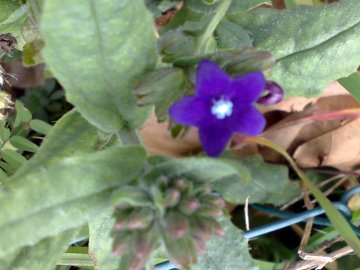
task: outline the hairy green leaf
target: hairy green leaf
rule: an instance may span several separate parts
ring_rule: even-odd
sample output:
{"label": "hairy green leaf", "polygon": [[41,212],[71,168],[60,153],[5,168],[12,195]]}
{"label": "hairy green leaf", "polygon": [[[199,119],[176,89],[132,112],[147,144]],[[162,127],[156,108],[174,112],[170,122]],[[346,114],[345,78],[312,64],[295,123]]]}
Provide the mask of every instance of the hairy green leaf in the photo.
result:
{"label": "hairy green leaf", "polygon": [[14,252],[15,256],[7,256],[2,262],[0,258],[2,270],[24,269],[29,270],[53,270],[64,252],[76,235],[78,230],[76,229],[70,229],[72,230],[65,231],[54,237],[47,238],[41,241],[32,247],[27,247],[23,248],[17,252]]}
{"label": "hairy green leaf", "polygon": [[0,196],[0,240],[1,246],[6,246],[5,250],[0,248],[0,257],[3,257],[21,247],[35,244],[42,239],[81,225],[103,208],[110,204],[109,197],[111,189],[127,183],[135,178],[142,170],[146,154],[143,148],[137,146],[123,148],[115,147],[89,154],[79,154],[57,160],[49,165],[40,165],[30,170],[26,173],[16,174],[7,181]]}
{"label": "hairy green leaf", "polygon": [[185,177],[190,179],[194,181],[210,181],[208,182],[220,181],[228,177],[235,178],[243,178],[249,180],[250,178],[249,170],[238,162],[233,160],[223,159],[216,159],[203,157],[201,158],[188,158],[176,159],[168,161],[163,162],[156,166],[148,173],[143,177],[148,180],[155,179],[162,175],[170,177]]}
{"label": "hairy green leaf", "polygon": [[157,59],[152,17],[145,7],[142,0],[108,0],[104,1],[86,0],[73,1],[69,0],[52,0],[45,2],[42,17],[41,32],[46,44],[43,55],[50,69],[66,90],[68,100],[75,105],[81,114],[91,123],[103,130],[111,132],[116,132],[124,128],[135,129],[143,123],[149,112],[148,108],[137,108],[133,91],[135,82],[142,73],[153,68]]}
{"label": "hairy green leaf", "polygon": [[214,187],[221,195],[224,199],[230,202],[240,204],[245,203],[247,197],[249,197],[249,203],[267,203],[275,205],[280,205],[285,203],[298,196],[300,192],[298,188],[288,180],[288,167],[281,165],[274,165],[264,162],[260,156],[256,156],[248,158],[239,161],[243,167],[247,168],[249,175],[250,173],[249,179],[245,179],[240,177],[229,177],[219,180],[214,183]]}
{"label": "hairy green leaf", "polygon": [[10,33],[17,39],[18,43],[18,48],[21,48],[24,44],[22,36],[22,29],[25,24],[27,19],[26,14],[26,5],[21,5],[19,1],[0,0],[0,33]]}
{"label": "hairy green leaf", "polygon": [[227,219],[222,219],[222,225],[225,232],[224,237],[215,237],[209,240],[206,244],[207,252],[203,255],[199,257],[199,263],[191,267],[192,270],[217,270],[221,269],[232,270],[256,270],[259,268],[254,266],[254,262],[250,255],[248,246],[247,241],[243,236],[242,232],[236,227]]}
{"label": "hairy green leaf", "polygon": [[360,8],[360,0],[343,0],[323,7],[300,6],[289,10],[279,10],[260,8],[239,16],[227,16],[231,21],[238,24],[251,33],[254,46],[261,50],[269,51],[274,54],[277,61],[271,79],[277,82],[284,87],[287,96],[304,96],[309,97],[317,95],[329,82],[348,75],[356,70],[360,62],[360,18],[357,13]]}
{"label": "hairy green leaf", "polygon": [[89,222],[89,254],[93,260],[95,265],[95,269],[117,269],[120,263],[120,257],[112,255],[112,244],[113,240],[110,236],[110,233],[114,225],[114,220],[111,215],[111,209],[108,209],[94,219]]}

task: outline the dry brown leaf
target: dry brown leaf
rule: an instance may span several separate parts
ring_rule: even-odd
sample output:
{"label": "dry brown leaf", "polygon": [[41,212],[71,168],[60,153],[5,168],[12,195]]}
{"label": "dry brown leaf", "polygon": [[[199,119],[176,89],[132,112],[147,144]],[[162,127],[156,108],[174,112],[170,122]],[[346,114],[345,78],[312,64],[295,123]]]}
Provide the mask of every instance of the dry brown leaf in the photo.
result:
{"label": "dry brown leaf", "polygon": [[201,145],[198,138],[197,133],[195,129],[190,129],[188,133],[184,137],[178,138],[172,138],[170,133],[168,129],[168,122],[158,123],[154,114],[153,114],[150,119],[146,122],[144,126],[140,131],[140,135],[150,154],[155,155],[164,155],[174,157],[178,157],[187,156],[193,153],[197,152],[201,149]]}
{"label": "dry brown leaf", "polygon": [[[280,114],[279,111],[268,112],[266,115],[271,120],[267,123],[273,123],[261,136],[264,137],[280,146],[293,156],[298,164],[303,167],[310,167],[331,166],[346,171],[354,170],[360,163],[360,130],[360,119],[356,119],[360,116],[360,104],[348,94],[341,95],[331,95],[312,100],[301,112],[286,113]],[[279,154],[268,148],[261,147],[256,149],[264,158],[267,162],[279,163],[285,161]],[[250,147],[246,146],[236,151],[240,155],[248,155]],[[275,124],[274,121],[274,116],[279,119]],[[252,154],[256,153],[252,147]]]}

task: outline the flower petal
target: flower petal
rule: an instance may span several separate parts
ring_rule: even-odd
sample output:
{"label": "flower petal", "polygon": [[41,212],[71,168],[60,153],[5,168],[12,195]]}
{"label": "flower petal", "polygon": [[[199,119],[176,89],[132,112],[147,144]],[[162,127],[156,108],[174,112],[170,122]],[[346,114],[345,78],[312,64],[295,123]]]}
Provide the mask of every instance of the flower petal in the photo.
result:
{"label": "flower petal", "polygon": [[210,105],[206,103],[212,102],[202,98],[195,96],[186,96],[173,104],[169,109],[169,114],[172,119],[181,124],[186,125],[193,125],[197,126],[198,123],[204,118],[208,117],[210,109],[209,108]]}
{"label": "flower petal", "polygon": [[203,126],[199,128],[199,132],[200,140],[204,149],[208,156],[212,156],[215,157],[219,155],[225,147],[232,135],[232,131],[226,128],[216,127],[207,126]]}
{"label": "flower petal", "polygon": [[236,77],[232,80],[228,91],[231,93],[231,96],[236,98],[237,102],[244,104],[251,104],[257,101],[259,98],[263,89],[264,89],[266,82],[265,78],[262,72],[257,71],[259,72],[255,72]]}
{"label": "flower petal", "polygon": [[255,136],[259,134],[264,130],[266,123],[266,121],[263,115],[253,106],[246,106],[236,110],[231,120],[233,124],[232,128],[233,132],[234,132],[246,135]]}
{"label": "flower petal", "polygon": [[208,60],[203,60],[198,66],[196,74],[195,82],[196,88],[196,95],[206,96],[210,96],[215,99],[220,98],[228,88],[230,83],[231,79],[223,69],[222,69],[216,64]]}

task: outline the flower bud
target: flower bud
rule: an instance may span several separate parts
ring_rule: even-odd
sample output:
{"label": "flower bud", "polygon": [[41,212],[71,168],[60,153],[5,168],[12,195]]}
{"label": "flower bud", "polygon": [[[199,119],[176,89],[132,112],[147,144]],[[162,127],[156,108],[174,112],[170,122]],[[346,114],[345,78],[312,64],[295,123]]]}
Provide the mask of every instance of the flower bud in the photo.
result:
{"label": "flower bud", "polygon": [[158,244],[157,237],[157,236],[153,227],[146,231],[146,232],[142,231],[137,232],[136,236],[134,236],[134,249],[135,253],[138,258],[148,257],[153,249],[155,249]]}
{"label": "flower bud", "polygon": [[281,86],[276,83],[271,81],[267,81],[265,87],[265,92],[267,92],[267,94],[266,95],[259,98],[256,102],[263,105],[273,105],[280,102],[283,99],[284,95],[284,91],[281,87]]}
{"label": "flower bud", "polygon": [[184,200],[186,201],[181,202],[180,206],[179,204],[179,209],[184,213],[188,215],[190,215],[194,213],[199,207],[200,205],[199,201],[195,198],[191,198],[189,199]]}
{"label": "flower bud", "polygon": [[170,257],[170,259],[175,265],[180,266],[186,267],[193,263],[196,263],[196,247],[193,242],[191,238],[185,237],[180,238],[178,239],[174,239],[170,237],[165,237],[164,241],[165,245]]}
{"label": "flower bud", "polygon": [[167,231],[172,237],[176,238],[176,239],[184,236],[188,229],[188,222],[187,217],[182,214],[179,212],[172,211],[172,212],[166,214],[166,227]]}
{"label": "flower bud", "polygon": [[113,243],[112,251],[113,255],[120,256],[122,256],[127,250],[127,246],[129,238],[128,237],[125,233],[121,233],[123,234],[118,234],[116,235],[114,240]]}
{"label": "flower bud", "polygon": [[147,228],[152,222],[154,218],[152,210],[148,208],[144,208],[142,209],[141,209],[133,211],[133,212],[129,218],[127,226],[129,230],[139,230]]}
{"label": "flower bud", "polygon": [[196,212],[197,215],[200,215],[206,217],[211,217],[215,218],[220,217],[223,215],[223,211],[222,209],[217,207],[217,206],[208,205],[206,206],[201,206]]}
{"label": "flower bud", "polygon": [[131,210],[125,209],[127,210],[122,210],[116,209],[116,211],[114,213],[116,220],[114,227],[114,231],[119,231],[127,229],[128,225],[128,220],[133,211]]}
{"label": "flower bud", "polygon": [[164,206],[167,207],[173,207],[178,204],[179,200],[180,200],[181,194],[178,190],[174,189],[170,189],[165,192],[164,202]]}

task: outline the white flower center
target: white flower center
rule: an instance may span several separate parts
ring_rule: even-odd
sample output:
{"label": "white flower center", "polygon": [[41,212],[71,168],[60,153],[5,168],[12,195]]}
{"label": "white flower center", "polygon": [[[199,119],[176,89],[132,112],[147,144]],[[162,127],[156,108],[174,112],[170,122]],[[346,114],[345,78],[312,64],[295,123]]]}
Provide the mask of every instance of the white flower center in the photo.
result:
{"label": "white flower center", "polygon": [[231,101],[227,100],[225,100],[221,98],[220,100],[214,102],[213,106],[211,108],[211,113],[217,117],[219,119],[223,119],[226,117],[231,116],[233,109],[233,104]]}

